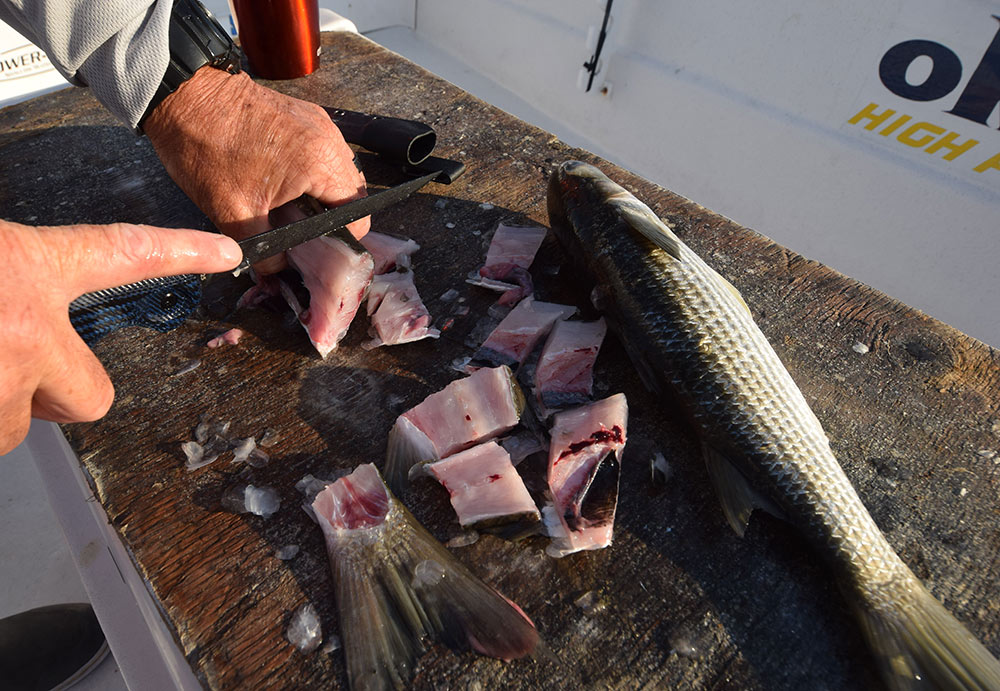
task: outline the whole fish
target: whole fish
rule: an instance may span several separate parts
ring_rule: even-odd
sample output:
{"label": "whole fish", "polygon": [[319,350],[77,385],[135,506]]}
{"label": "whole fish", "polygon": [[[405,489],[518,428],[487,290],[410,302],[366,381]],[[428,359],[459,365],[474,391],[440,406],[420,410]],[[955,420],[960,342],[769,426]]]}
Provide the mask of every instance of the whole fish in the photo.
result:
{"label": "whole fish", "polygon": [[820,423],[752,317],[739,292],[690,249],[643,203],[592,165],[569,160],[551,175],[547,205],[553,230],[576,264],[595,280],[599,304],[647,386],[659,394],[672,390],[687,408],[698,429],[708,470],[730,524],[741,536],[753,508],[764,508],[791,521],[835,566],[888,686],[894,689],[1000,689],[1000,663],[924,587],[892,549],[861,502],[833,454]]}

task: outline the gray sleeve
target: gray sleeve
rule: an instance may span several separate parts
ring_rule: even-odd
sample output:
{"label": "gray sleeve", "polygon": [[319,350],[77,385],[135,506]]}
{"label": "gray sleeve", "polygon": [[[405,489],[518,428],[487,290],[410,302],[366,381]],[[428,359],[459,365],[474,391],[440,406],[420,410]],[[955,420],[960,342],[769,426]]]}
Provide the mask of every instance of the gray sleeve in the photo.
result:
{"label": "gray sleeve", "polygon": [[168,31],[172,0],[0,0],[0,18],[42,49],[61,74],[74,84],[89,86],[95,96],[115,117],[134,129],[159,85],[169,62]]}

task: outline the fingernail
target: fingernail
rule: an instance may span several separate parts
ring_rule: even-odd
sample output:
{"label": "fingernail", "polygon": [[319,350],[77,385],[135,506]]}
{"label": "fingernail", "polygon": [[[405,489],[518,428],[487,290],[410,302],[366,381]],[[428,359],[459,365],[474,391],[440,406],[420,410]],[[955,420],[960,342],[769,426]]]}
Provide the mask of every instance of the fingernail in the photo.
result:
{"label": "fingernail", "polygon": [[242,250],[236,241],[229,237],[224,235],[218,235],[217,240],[221,257],[235,265],[242,261],[243,257]]}

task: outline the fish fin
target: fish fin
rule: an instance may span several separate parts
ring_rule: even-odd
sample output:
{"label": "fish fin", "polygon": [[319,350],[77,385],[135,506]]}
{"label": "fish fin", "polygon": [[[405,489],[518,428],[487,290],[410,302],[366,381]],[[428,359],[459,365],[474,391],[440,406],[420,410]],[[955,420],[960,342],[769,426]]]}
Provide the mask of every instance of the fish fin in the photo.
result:
{"label": "fish fin", "polygon": [[408,575],[408,580],[403,585],[426,618],[428,631],[442,643],[456,649],[472,649],[482,654],[505,660],[515,659],[532,654],[539,641],[539,635],[532,622],[520,608],[477,577],[421,526],[405,507],[399,504],[411,536],[407,539],[401,539],[394,558],[399,561],[395,572]]}
{"label": "fish fin", "polygon": [[707,469],[727,520],[738,536],[743,537],[752,511],[757,508],[763,509],[781,518],[781,513],[771,501],[752,488],[748,480],[738,469],[726,455],[709,445],[703,443],[703,454]]}
{"label": "fish fin", "polygon": [[622,218],[633,228],[658,247],[677,260],[682,261],[681,255],[680,242],[666,224],[660,219],[644,204],[629,194],[629,198],[620,200],[617,207]]}
{"label": "fish fin", "polygon": [[715,270],[709,267],[724,289],[728,291],[742,308],[749,314],[751,314],[749,307],[740,292],[731,283]]}
{"label": "fish fin", "polygon": [[418,659],[424,650],[421,640],[426,631],[419,615],[410,608],[399,607],[390,595],[391,587],[381,573],[385,569],[373,564],[360,564],[357,559],[331,559],[335,578],[335,592],[339,623],[344,645],[350,689],[400,689],[409,684]]}
{"label": "fish fin", "polygon": [[906,594],[872,598],[873,605],[857,607],[859,618],[870,646],[875,654],[888,687],[897,691],[915,691],[919,689],[1000,689],[1000,663],[912,574],[908,572],[906,585],[893,591]]}
{"label": "fish fin", "polygon": [[[453,648],[474,651],[506,661],[544,651],[533,623],[518,606],[478,578],[443,546],[412,515],[379,480],[375,497],[361,482],[340,488],[340,500],[331,498],[338,493],[331,484],[317,499],[316,512],[322,516],[321,528],[326,536],[351,689],[403,689],[410,684],[419,656],[424,650],[422,639],[429,636]],[[383,498],[387,507],[380,541],[364,533],[343,548],[343,542],[353,530],[373,530],[366,522],[379,518],[377,507]],[[345,517],[363,518],[361,528],[347,528],[334,522]]]}
{"label": "fish fin", "polygon": [[423,461],[438,460],[438,453],[427,435],[406,418],[400,415],[390,430],[388,437],[385,468],[386,483],[394,493],[400,493],[409,486],[408,474],[412,466]]}

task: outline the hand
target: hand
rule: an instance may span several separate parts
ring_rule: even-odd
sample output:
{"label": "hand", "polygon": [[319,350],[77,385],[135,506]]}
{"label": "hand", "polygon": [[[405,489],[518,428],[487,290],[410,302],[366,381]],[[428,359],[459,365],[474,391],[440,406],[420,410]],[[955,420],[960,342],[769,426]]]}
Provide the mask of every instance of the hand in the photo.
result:
{"label": "hand", "polygon": [[71,327],[67,305],[80,294],[150,278],[177,274],[220,272],[233,268],[243,259],[239,246],[228,237],[200,231],[121,224],[32,227],[0,220],[0,255],[5,261],[0,277],[0,401],[0,455],[12,450],[27,434],[31,416],[61,422],[91,421],[101,417],[108,411],[114,396],[113,386],[99,361]]}
{"label": "hand", "polygon": [[[219,229],[238,240],[271,229],[268,212],[306,193],[331,207],[366,195],[365,180],[353,163],[353,153],[336,127],[321,107],[283,95],[253,82],[245,73],[233,75],[211,67],[202,67],[154,110],[143,127],[170,176]],[[285,265],[284,256],[263,261],[253,267],[260,274],[279,272]],[[366,217],[347,226],[358,239],[368,232],[371,220]]]}

